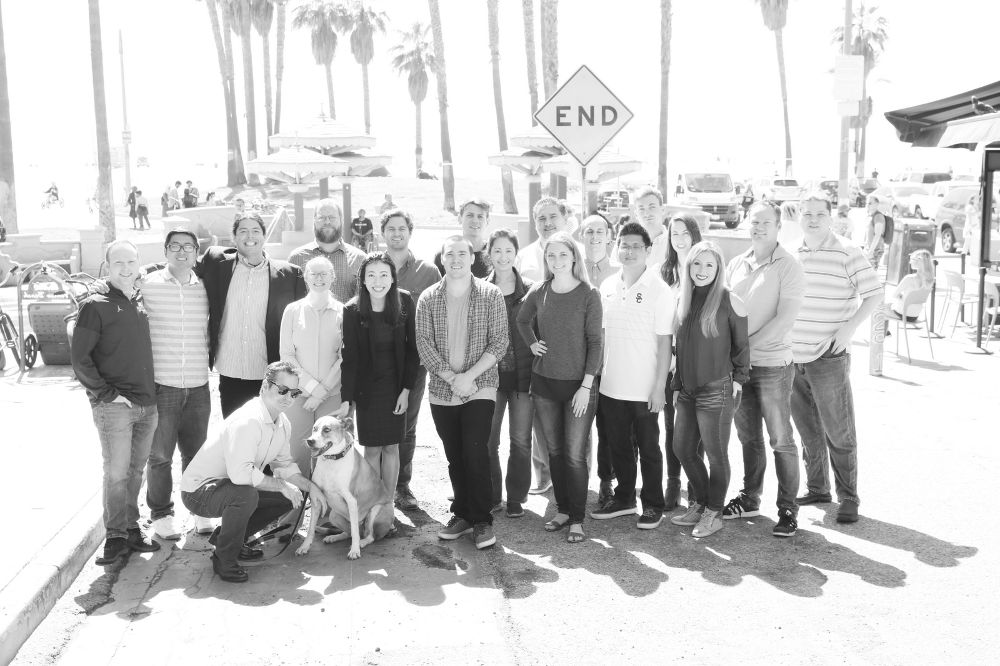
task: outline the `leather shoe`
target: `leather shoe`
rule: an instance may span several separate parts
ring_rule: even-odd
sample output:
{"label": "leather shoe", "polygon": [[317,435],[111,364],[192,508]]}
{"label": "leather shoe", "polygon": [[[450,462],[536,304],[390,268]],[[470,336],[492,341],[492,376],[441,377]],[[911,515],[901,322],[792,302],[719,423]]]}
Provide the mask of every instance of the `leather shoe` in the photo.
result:
{"label": "leather shoe", "polygon": [[238,555],[237,559],[241,561],[251,561],[261,559],[263,556],[263,550],[250,547],[250,546],[246,545],[242,546]]}
{"label": "leather shoe", "polygon": [[797,498],[797,504],[801,506],[811,504],[828,503],[832,502],[832,496],[829,494],[825,494],[815,493],[809,490],[806,494]]}
{"label": "leather shoe", "polygon": [[245,569],[238,566],[224,567],[214,554],[211,557],[214,572],[224,581],[238,583],[242,583],[248,581],[248,575]]}
{"label": "leather shoe", "polygon": [[160,544],[152,540],[137,527],[127,529],[128,536],[127,541],[128,547],[132,550],[138,552],[154,552],[160,550]]}
{"label": "leather shoe", "polygon": [[859,518],[858,511],[858,504],[850,500],[841,501],[836,519],[836,523],[853,523],[857,522]]}
{"label": "leather shoe", "polygon": [[106,539],[102,554],[95,559],[95,564],[100,565],[108,565],[112,564],[120,558],[126,556],[131,550],[128,544],[127,539],[119,537],[114,537]]}

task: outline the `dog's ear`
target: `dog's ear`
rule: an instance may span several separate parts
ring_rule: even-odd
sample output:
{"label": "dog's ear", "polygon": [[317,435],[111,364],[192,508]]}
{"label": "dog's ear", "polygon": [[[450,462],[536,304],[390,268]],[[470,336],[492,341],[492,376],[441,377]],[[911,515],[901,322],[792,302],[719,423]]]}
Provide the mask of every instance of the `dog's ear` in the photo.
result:
{"label": "dog's ear", "polygon": [[341,419],[344,429],[348,432],[353,434],[354,430],[354,421],[353,417],[345,417]]}
{"label": "dog's ear", "polygon": [[350,402],[345,402],[331,415],[338,418],[343,419],[349,415],[350,411]]}

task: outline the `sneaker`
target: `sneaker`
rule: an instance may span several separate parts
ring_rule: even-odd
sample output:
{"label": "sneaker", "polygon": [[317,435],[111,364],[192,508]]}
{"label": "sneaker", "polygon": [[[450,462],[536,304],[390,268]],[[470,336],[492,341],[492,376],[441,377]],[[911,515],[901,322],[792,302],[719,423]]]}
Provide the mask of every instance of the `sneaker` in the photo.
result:
{"label": "sneaker", "polygon": [[597,506],[601,508],[605,507],[614,497],[614,491],[611,481],[600,481],[600,488],[597,500]]}
{"label": "sneaker", "polygon": [[590,516],[595,519],[601,520],[606,519],[610,519],[622,516],[636,515],[636,502],[626,503],[615,499],[603,507],[590,512]]}
{"label": "sneaker", "polygon": [[549,481],[543,484],[539,484],[529,489],[529,494],[536,495],[544,494],[553,488],[552,483],[550,479]]}
{"label": "sneaker", "polygon": [[836,519],[836,523],[853,523],[857,522],[859,518],[858,511],[858,505],[856,502],[849,500],[845,500],[840,503],[840,505]]}
{"label": "sneaker", "polygon": [[801,506],[805,505],[821,503],[828,503],[832,502],[832,496],[829,494],[815,493],[811,491],[807,491],[805,495],[797,498],[797,504]]}
{"label": "sneaker", "polygon": [[654,508],[645,508],[637,522],[637,528],[642,529],[654,529],[658,527],[662,520],[662,511]]}
{"label": "sneaker", "polygon": [[772,534],[776,537],[790,537],[796,535],[797,525],[796,517],[792,510],[784,508],[778,511],[779,518],[778,523],[773,527]]}
{"label": "sneaker", "polygon": [[126,538],[116,537],[106,539],[102,554],[95,559],[96,565],[108,565],[113,563],[120,558],[125,556],[131,551]]}
{"label": "sneaker", "polygon": [[446,540],[455,540],[466,534],[473,533],[473,527],[469,522],[462,518],[453,515],[448,524],[443,529],[438,532],[438,538]]}
{"label": "sneaker", "polygon": [[398,508],[404,511],[411,511],[416,510],[420,507],[418,503],[408,486],[403,486],[405,487],[397,488],[395,495],[395,503]]}
{"label": "sneaker", "polygon": [[745,494],[741,493],[729,501],[722,511],[722,518],[726,520],[755,517],[760,515],[759,508],[749,508]]}
{"label": "sneaker", "polygon": [[202,535],[211,534],[215,528],[215,526],[212,519],[207,517],[195,516],[195,534]]}
{"label": "sneaker", "polygon": [[679,507],[680,493],[680,478],[668,478],[667,485],[664,495],[665,504],[664,511],[672,511]]}
{"label": "sneaker", "polygon": [[692,531],[692,536],[698,538],[706,537],[711,535],[722,529],[724,524],[719,511],[707,510],[703,512],[701,519]]}
{"label": "sneaker", "polygon": [[672,524],[680,526],[693,526],[698,524],[704,510],[704,506],[696,502],[691,502],[685,513],[677,516],[673,516],[670,520]]}
{"label": "sneaker", "polygon": [[499,501],[491,508],[490,512],[493,513],[497,513],[503,510],[504,509],[504,505],[503,501]]}
{"label": "sneaker", "polygon": [[516,502],[512,502],[508,500],[506,506],[506,516],[509,518],[514,518],[523,517],[525,514],[521,503]]}
{"label": "sneaker", "polygon": [[168,515],[153,521],[151,525],[154,533],[158,538],[172,541],[179,540],[181,535],[174,525],[174,515]]}
{"label": "sneaker", "polygon": [[473,536],[477,549],[484,549],[492,546],[496,543],[496,539],[492,525],[485,523],[478,523],[473,527],[474,536]]}
{"label": "sneaker", "polygon": [[128,529],[128,533],[127,544],[130,549],[137,552],[154,552],[160,549],[160,544],[152,540],[137,527]]}

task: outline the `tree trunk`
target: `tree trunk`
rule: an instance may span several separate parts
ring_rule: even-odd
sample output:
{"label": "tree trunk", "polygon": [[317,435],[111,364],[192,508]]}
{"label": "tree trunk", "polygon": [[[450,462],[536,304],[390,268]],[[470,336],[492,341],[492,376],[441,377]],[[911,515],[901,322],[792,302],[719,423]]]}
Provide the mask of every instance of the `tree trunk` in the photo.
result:
{"label": "tree trunk", "polygon": [[328,98],[329,114],[331,119],[336,119],[332,71],[332,64],[324,64],[325,69],[326,83],[328,94]]}
{"label": "tree trunk", "polygon": [[423,153],[422,140],[422,103],[415,102],[415,146],[416,174],[419,174],[422,169],[422,157]]}
{"label": "tree trunk", "polygon": [[793,176],[792,151],[787,96],[787,90],[783,46],[782,30],[775,30],[775,37],[783,114],[784,119],[785,141],[785,176]]}
{"label": "tree trunk", "polygon": [[279,0],[276,12],[276,59],[275,88],[274,101],[275,99],[273,134],[280,133],[281,97],[282,83],[284,64],[284,49],[285,27],[286,16],[284,0]]}
{"label": "tree trunk", "polygon": [[664,198],[669,196],[667,171],[668,143],[669,75],[671,60],[672,14],[672,0],[661,0],[661,38],[660,61],[660,100],[659,123],[658,168],[658,187]]}
{"label": "tree trunk", "polygon": [[[489,44],[492,68],[494,103],[496,116],[499,146],[501,151],[507,150],[508,146],[503,105],[500,72],[498,7],[498,0],[487,0],[488,10],[488,22]],[[518,214],[514,192],[511,170],[504,167],[501,171],[504,206],[505,213],[512,214]]]}
{"label": "tree trunk", "polygon": [[534,116],[538,109],[539,104],[537,86],[536,55],[534,32],[534,0],[522,0],[522,8],[527,64],[527,73],[532,127],[538,124]]}
{"label": "tree trunk", "polygon": [[264,85],[265,87],[264,94],[265,98],[264,102],[266,119],[266,129],[268,140],[268,153],[272,152],[269,146],[269,138],[273,133],[273,114],[272,97],[273,93],[272,89],[270,65],[270,33],[261,36],[263,51]]}
{"label": "tree trunk", "polygon": [[[235,81],[231,29],[228,12],[222,11],[223,23],[220,33],[223,45],[224,74],[226,99],[228,151],[228,159],[230,164],[229,183],[230,187],[246,184],[247,180],[244,169],[242,150],[239,138],[239,129],[235,90]],[[208,0],[209,4],[215,5],[215,0]]]}
{"label": "tree trunk", "polygon": [[859,107],[858,128],[856,136],[856,174],[859,179],[865,177],[866,128],[870,117],[870,110],[867,105],[868,101],[867,92],[867,76],[863,80],[862,97]]}
{"label": "tree trunk", "polygon": [[[242,13],[242,24],[240,28],[241,46],[243,65],[245,104],[247,135],[247,160],[253,160],[257,158],[256,133],[255,97],[253,73],[251,36],[252,32],[250,0],[240,0],[244,5]],[[257,174],[250,174],[249,183],[256,186],[260,184]]]}
{"label": "tree trunk", "polygon": [[104,231],[104,244],[111,243],[116,239],[115,218],[112,194],[110,143],[109,139],[105,93],[101,25],[99,0],[88,0],[89,14],[93,92],[98,160],[98,182],[97,193],[100,225]]}
{"label": "tree trunk", "polygon": [[[543,88],[545,96],[547,101],[556,91],[558,84],[558,0],[541,0],[540,17],[540,36],[542,51]],[[550,174],[549,196],[563,198],[561,194],[566,188],[566,178],[555,174]]]}
{"label": "tree trunk", "polygon": [[19,233],[15,194],[15,181],[9,101],[9,96],[2,14],[0,12],[0,219],[10,234]]}
{"label": "tree trunk", "polygon": [[455,213],[455,204],[454,191],[455,187],[448,118],[447,84],[443,32],[438,0],[428,0],[429,10],[431,18],[437,67],[435,71],[439,105],[441,150],[442,156],[442,182],[444,193],[444,208],[451,212]]}
{"label": "tree trunk", "polygon": [[365,131],[366,135],[371,135],[370,128],[371,124],[370,115],[369,79],[368,64],[361,64],[362,75],[364,106],[364,117]]}

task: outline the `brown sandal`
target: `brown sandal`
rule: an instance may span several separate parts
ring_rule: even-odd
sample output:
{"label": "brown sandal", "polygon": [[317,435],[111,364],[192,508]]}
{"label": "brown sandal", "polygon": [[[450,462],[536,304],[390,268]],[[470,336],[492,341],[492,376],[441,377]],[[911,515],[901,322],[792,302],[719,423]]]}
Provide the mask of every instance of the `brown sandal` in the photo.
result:
{"label": "brown sandal", "polygon": [[571,525],[570,525],[568,534],[566,539],[568,543],[579,543],[585,540],[586,537],[581,523],[576,523]]}

